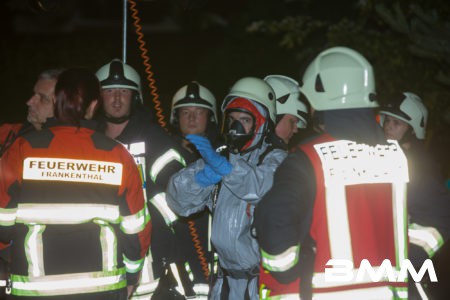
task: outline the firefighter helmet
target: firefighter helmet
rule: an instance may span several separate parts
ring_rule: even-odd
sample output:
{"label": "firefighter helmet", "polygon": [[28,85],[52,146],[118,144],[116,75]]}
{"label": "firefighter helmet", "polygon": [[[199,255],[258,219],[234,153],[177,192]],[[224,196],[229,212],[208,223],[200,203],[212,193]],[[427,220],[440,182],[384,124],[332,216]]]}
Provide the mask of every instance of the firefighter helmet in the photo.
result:
{"label": "firefighter helmet", "polygon": [[197,82],[193,81],[180,88],[175,94],[172,99],[172,106],[171,110],[170,123],[173,125],[176,121],[176,110],[181,107],[192,106],[200,107],[208,109],[212,112],[212,119],[211,121],[217,124],[218,123],[217,114],[216,100],[214,96],[209,89],[208,89]]}
{"label": "firefighter helmet", "polygon": [[374,73],[371,64],[359,53],[352,49],[344,47],[334,47],[321,52],[308,66],[304,74],[301,87],[301,91],[307,98],[313,108],[317,111],[359,108],[370,108],[379,107],[376,99]]}
{"label": "firefighter helmet", "polygon": [[386,114],[399,119],[405,122],[411,126],[417,139],[423,139],[425,138],[428,113],[427,109],[423,103],[420,97],[413,93],[409,92],[404,92],[398,101],[393,102],[383,106],[379,113],[380,113],[380,122],[381,126],[383,126]]}
{"label": "firefighter helmet", "polygon": [[124,88],[133,90],[137,92],[140,101],[142,102],[141,88],[140,77],[136,70],[130,66],[124,63],[118,59],[113,59],[111,62],[101,67],[96,73],[97,78],[99,79],[100,83],[102,89],[115,88]]}
{"label": "firefighter helmet", "polygon": [[276,121],[275,110],[275,94],[271,86],[263,80],[259,78],[253,77],[245,77],[240,79],[236,82],[234,84],[225,98],[222,104],[222,112],[224,112],[227,106],[231,100],[237,97],[242,97],[260,104],[268,111],[268,115],[274,124]]}
{"label": "firefighter helmet", "polygon": [[264,79],[273,89],[275,93],[276,99],[276,112],[277,116],[286,114],[290,114],[295,116],[300,120],[297,124],[297,128],[306,128],[307,124],[307,119],[308,111],[306,105],[299,100],[300,91],[298,82],[291,78],[286,76],[280,75],[267,75]]}

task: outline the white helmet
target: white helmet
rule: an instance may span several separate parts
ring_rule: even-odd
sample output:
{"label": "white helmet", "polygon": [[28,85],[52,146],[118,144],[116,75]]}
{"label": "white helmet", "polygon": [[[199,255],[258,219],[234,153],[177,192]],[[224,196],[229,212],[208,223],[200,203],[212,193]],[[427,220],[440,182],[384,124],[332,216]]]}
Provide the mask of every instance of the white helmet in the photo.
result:
{"label": "white helmet", "polygon": [[299,128],[306,128],[307,124],[307,119],[308,111],[306,105],[299,100],[300,91],[298,82],[291,78],[286,76],[280,75],[267,75],[264,79],[273,89],[275,93],[276,97],[276,112],[277,116],[287,114],[293,115],[299,119],[297,126]]}
{"label": "white helmet", "polygon": [[380,111],[380,122],[381,126],[383,126],[386,114],[399,119],[405,122],[411,126],[418,140],[419,139],[424,139],[426,132],[426,127],[428,115],[428,111],[422,101],[420,97],[413,93],[409,92],[403,92],[400,100],[394,103],[390,103],[383,107]]}
{"label": "white helmet", "polygon": [[172,125],[176,120],[176,110],[181,107],[191,106],[202,107],[207,109],[211,111],[213,117],[212,121],[217,124],[218,123],[217,114],[216,100],[214,96],[211,91],[197,82],[193,81],[180,88],[175,94],[172,99],[172,104],[170,122]]}
{"label": "white helmet", "polygon": [[102,89],[115,88],[124,88],[133,90],[137,92],[141,102],[142,100],[140,80],[140,77],[136,70],[130,66],[124,63],[118,59],[113,59],[111,62],[101,67],[96,73],[96,75],[100,83]]}
{"label": "white helmet", "polygon": [[228,93],[223,102],[221,108],[223,113],[229,101],[236,97],[240,97],[248,99],[256,102],[262,105],[269,112],[269,116],[273,123],[276,123],[275,93],[271,86],[263,80],[259,78],[253,77],[244,77],[235,82]]}
{"label": "white helmet", "polygon": [[361,54],[349,48],[343,47],[333,47],[322,52],[310,63],[305,72],[302,81],[301,91],[307,98],[313,108],[318,111],[329,110],[379,107],[376,101],[374,73],[371,65]]}

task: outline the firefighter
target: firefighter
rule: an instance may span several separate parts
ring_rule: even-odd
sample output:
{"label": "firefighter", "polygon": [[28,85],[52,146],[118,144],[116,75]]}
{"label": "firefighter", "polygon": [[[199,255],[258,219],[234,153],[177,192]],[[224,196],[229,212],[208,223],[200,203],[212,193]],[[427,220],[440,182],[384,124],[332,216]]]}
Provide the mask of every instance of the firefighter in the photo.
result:
{"label": "firefighter", "polygon": [[11,273],[7,288],[13,299],[44,299],[52,297],[68,299],[126,299],[137,283],[150,242],[151,223],[144,199],[138,170],[131,156],[124,147],[117,142],[95,131],[91,120],[100,100],[100,85],[94,74],[84,68],[71,68],[61,74],[55,87],[56,103],[55,120],[44,129],[28,133],[18,138],[0,161],[0,238],[2,242],[12,242]]}
{"label": "firefighter", "polygon": [[[196,81],[192,81],[178,89],[172,98],[170,121],[174,135],[180,146],[180,152],[188,165],[201,157],[195,146],[191,143],[185,137],[190,134],[196,134],[206,137],[214,147],[220,146],[218,130],[217,107],[216,100],[212,92],[204,86]],[[177,265],[177,270],[184,283],[184,292],[187,297],[194,299],[206,298],[209,291],[208,280],[211,258],[210,247],[208,242],[209,216],[209,212],[206,209],[188,217],[181,217],[174,223],[174,227],[178,252]]]}
{"label": "firefighter", "polygon": [[299,145],[297,150],[289,155],[276,172],[272,189],[267,193],[256,208],[254,224],[261,251],[263,265],[280,284],[287,284],[300,278],[300,282],[295,290],[282,290],[272,291],[270,287],[262,287],[262,298],[285,297],[308,299],[407,299],[407,281],[389,282],[383,278],[380,282],[372,282],[364,278],[360,282],[350,275],[345,282],[326,275],[331,259],[345,261],[350,267],[351,275],[355,273],[363,259],[367,259],[373,267],[380,266],[384,259],[389,259],[395,268],[407,257],[406,218],[404,212],[406,208],[405,189],[408,178],[406,159],[401,149],[395,141],[387,145],[383,134],[376,121],[374,110],[378,105],[375,99],[375,84],[372,66],[360,53],[345,47],[333,47],[322,52],[309,64],[303,76],[301,89],[313,110],[313,120],[321,122],[317,127],[323,130],[321,134]]}
{"label": "firefighter", "polygon": [[170,180],[167,191],[169,206],[177,213],[183,216],[188,216],[208,207],[212,215],[212,225],[211,242],[218,256],[220,270],[210,295],[210,299],[258,299],[257,287],[259,268],[259,250],[256,240],[251,236],[250,228],[253,218],[254,207],[272,184],[272,176],[276,168],[286,156],[286,152],[280,149],[273,149],[269,153],[265,150],[270,147],[266,139],[268,132],[273,130],[275,119],[275,96],[271,87],[261,79],[253,77],[246,77],[239,80],[233,85],[222,103],[223,124],[222,133],[225,139],[228,154],[222,156],[215,151],[207,138],[197,135],[187,135],[186,137],[199,151],[202,158],[175,174]]}
{"label": "firefighter", "polygon": [[[434,257],[449,239],[450,233],[450,196],[444,185],[445,180],[439,171],[439,166],[425,149],[426,130],[428,115],[428,111],[420,97],[410,92],[403,92],[380,109],[380,123],[384,130],[386,138],[397,140],[402,147],[408,159],[410,181],[408,185],[408,205],[409,223],[410,259],[416,269],[420,269],[425,259]],[[422,286],[417,285],[410,281],[410,298],[418,297],[416,287],[421,290]],[[439,290],[436,286],[428,283],[429,289],[425,291],[431,294],[431,298],[437,297],[432,289]],[[439,265],[438,260],[435,265]],[[438,278],[442,275],[438,273]]]}
{"label": "firefighter", "polygon": [[54,94],[54,90],[57,79],[62,70],[63,69],[48,69],[40,73],[33,88],[33,94],[26,103],[28,107],[27,121],[24,123],[5,123],[0,126],[0,157],[13,142],[17,137],[22,135],[27,132],[34,130],[40,130],[47,120],[48,118],[52,118],[54,114],[54,105],[55,99]]}
{"label": "firefighter", "polygon": [[278,138],[282,148],[288,149],[289,143],[294,134],[298,133],[298,129],[304,129],[307,127],[308,111],[306,105],[299,99],[300,95],[300,90],[298,82],[289,77],[281,75],[267,75],[264,79],[273,89],[276,95],[276,122],[275,133]]}
{"label": "firefighter", "polygon": [[167,207],[165,197],[165,190],[169,177],[185,165],[185,161],[177,149],[178,145],[162,127],[151,121],[150,113],[143,105],[140,76],[134,68],[118,59],[113,59],[112,61],[99,68],[96,75],[100,82],[103,104],[100,115],[98,117],[100,131],[122,143],[133,156],[139,167],[143,187],[152,219],[152,246],[146,260],[141,282],[133,296],[133,299],[150,299],[156,289],[159,280],[166,270],[165,266],[168,262],[173,261],[176,254],[175,238],[171,229],[171,223],[175,221],[176,217]]}

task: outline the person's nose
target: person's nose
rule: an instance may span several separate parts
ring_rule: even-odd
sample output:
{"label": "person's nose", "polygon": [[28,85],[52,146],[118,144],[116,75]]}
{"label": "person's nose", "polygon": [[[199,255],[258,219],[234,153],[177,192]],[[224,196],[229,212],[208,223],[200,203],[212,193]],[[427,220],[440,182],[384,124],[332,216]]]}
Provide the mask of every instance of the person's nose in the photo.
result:
{"label": "person's nose", "polygon": [[31,96],[26,103],[27,106],[29,106],[33,105],[36,101],[38,97],[36,94],[32,96]]}

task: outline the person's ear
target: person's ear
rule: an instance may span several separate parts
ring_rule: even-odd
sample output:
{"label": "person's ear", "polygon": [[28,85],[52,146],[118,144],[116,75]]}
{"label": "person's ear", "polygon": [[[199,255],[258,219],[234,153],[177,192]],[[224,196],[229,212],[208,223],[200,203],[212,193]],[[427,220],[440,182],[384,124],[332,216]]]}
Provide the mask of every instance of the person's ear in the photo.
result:
{"label": "person's ear", "polygon": [[91,102],[86,111],[85,118],[87,120],[88,120],[92,119],[98,106],[98,100],[96,99]]}

